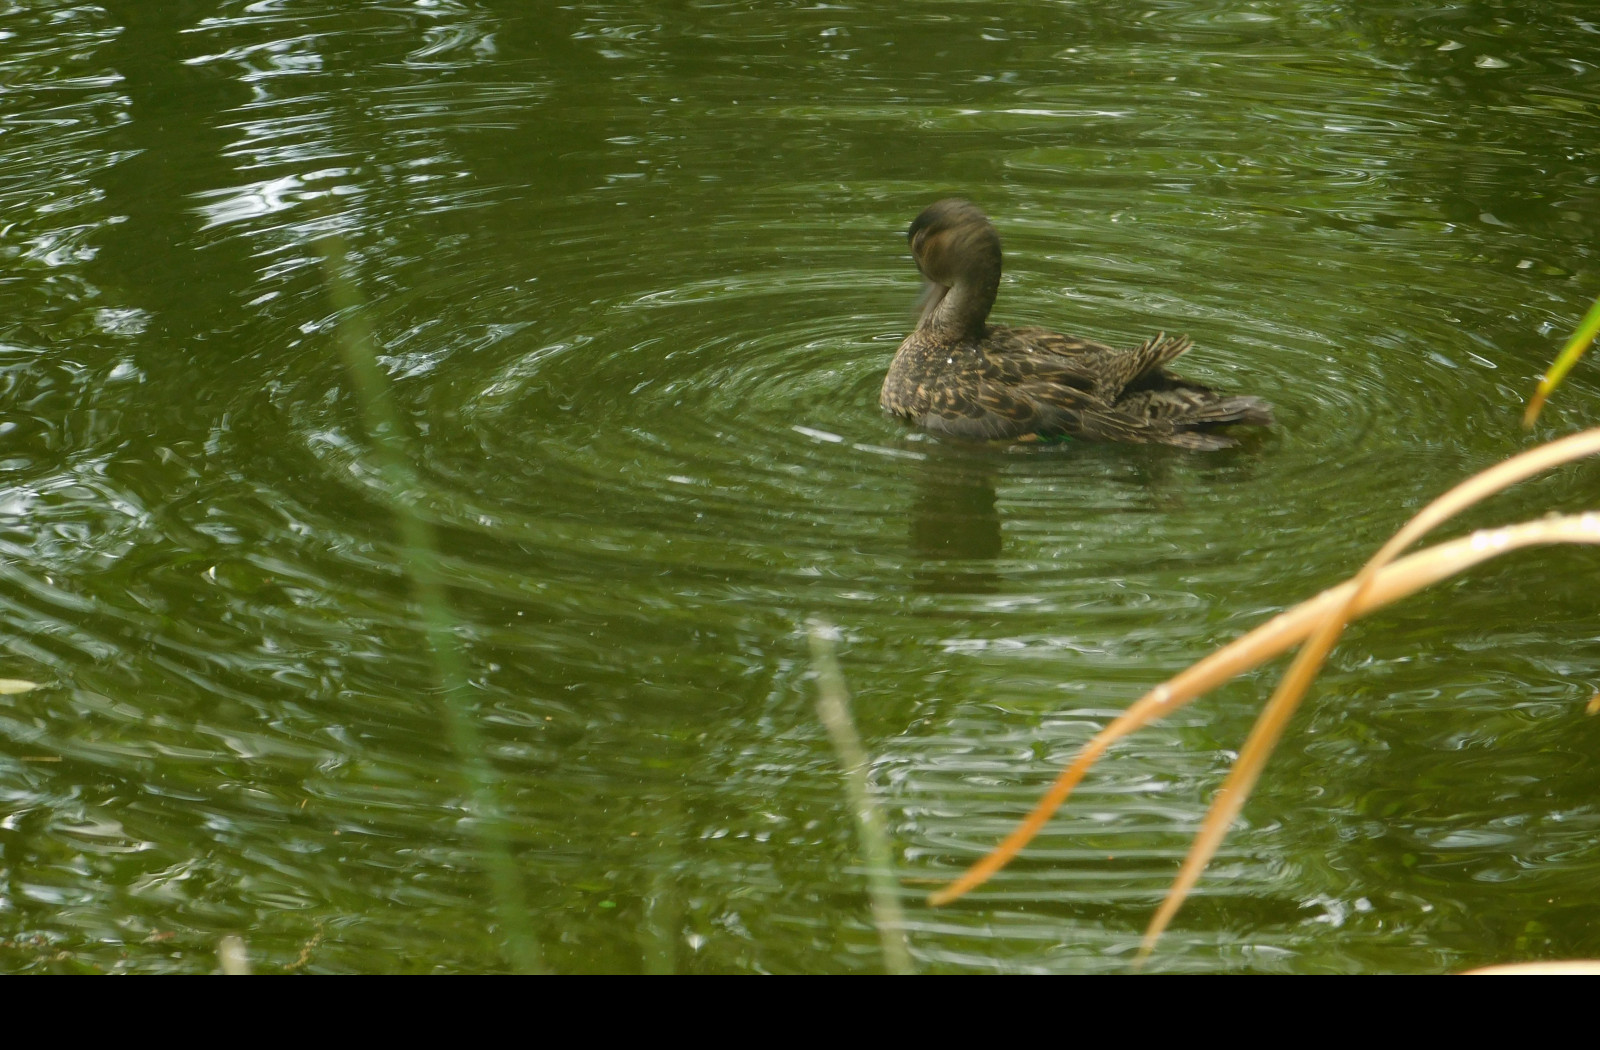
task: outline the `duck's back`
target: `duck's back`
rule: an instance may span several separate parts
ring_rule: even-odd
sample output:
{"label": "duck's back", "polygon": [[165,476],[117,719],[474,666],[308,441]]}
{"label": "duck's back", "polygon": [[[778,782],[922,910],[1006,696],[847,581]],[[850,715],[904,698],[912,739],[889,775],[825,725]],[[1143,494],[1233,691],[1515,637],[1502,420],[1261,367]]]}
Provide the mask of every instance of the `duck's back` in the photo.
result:
{"label": "duck's back", "polygon": [[879,398],[885,410],[936,432],[980,440],[1010,440],[1065,435],[1116,441],[1172,444],[1193,448],[1221,448],[1237,442],[1213,429],[1233,423],[1269,424],[1271,407],[1254,397],[1227,397],[1172,375],[1165,366],[1190,347],[1188,338],[1161,335],[1130,351],[1034,327],[1012,327],[987,323],[1000,283],[1002,260],[999,236],[986,216],[970,202],[951,198],[934,203],[917,216],[907,233],[913,259],[927,284],[917,327],[898,348]]}
{"label": "duck's back", "polygon": [[[1045,393],[1059,405],[1075,394],[1090,400],[1093,381],[1069,356],[1053,353],[1025,342],[1015,342],[1006,337],[1012,330],[989,326],[982,340],[943,341],[922,330],[914,331],[902,344],[892,362],[879,399],[884,410],[939,433],[979,440],[1014,440],[1051,425],[1057,413],[1046,411]],[[991,345],[990,334],[1000,333],[1002,346]]]}
{"label": "duck's back", "polygon": [[1169,444],[1198,449],[1223,448],[1238,443],[1212,429],[1229,424],[1270,424],[1271,407],[1256,397],[1223,395],[1168,372],[1164,367],[1191,346],[1189,338],[1160,335],[1131,350],[1119,350],[1096,341],[1057,333],[1042,328],[986,325],[981,339],[944,344],[920,331],[907,338],[894,359],[880,399],[886,410],[941,433],[978,440],[1012,440],[1029,437],[1072,436],[1115,441]]}

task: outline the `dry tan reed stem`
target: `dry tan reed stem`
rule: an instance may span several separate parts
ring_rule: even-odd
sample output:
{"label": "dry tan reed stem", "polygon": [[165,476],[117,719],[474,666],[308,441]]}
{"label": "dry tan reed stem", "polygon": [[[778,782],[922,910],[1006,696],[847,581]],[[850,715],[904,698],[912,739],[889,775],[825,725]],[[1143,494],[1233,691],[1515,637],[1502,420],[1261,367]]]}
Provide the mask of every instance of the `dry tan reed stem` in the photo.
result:
{"label": "dry tan reed stem", "polygon": [[1178,874],[1145,932],[1138,959],[1146,957],[1209,863],[1250,794],[1272,752],[1321,667],[1378,574],[1402,551],[1456,514],[1511,485],[1557,465],[1600,452],[1600,429],[1593,429],[1533,448],[1463,481],[1427,505],[1382,546],[1355,577],[1351,594],[1318,624],[1265,705],[1193,841]]}
{"label": "dry tan reed stem", "polygon": [[[1010,861],[1040,830],[1102,754],[1118,740],[1176,710],[1211,689],[1275,657],[1302,640],[1333,611],[1347,605],[1356,593],[1356,581],[1348,581],[1293,607],[1151,690],[1091,739],[1025,819],[994,850],[948,886],[929,896],[932,905],[948,904],[979,885]],[[1600,544],[1600,515],[1588,514],[1543,519],[1479,532],[1417,552],[1378,571],[1352,613],[1359,616],[1393,602],[1495,556],[1524,547],[1562,543]]]}

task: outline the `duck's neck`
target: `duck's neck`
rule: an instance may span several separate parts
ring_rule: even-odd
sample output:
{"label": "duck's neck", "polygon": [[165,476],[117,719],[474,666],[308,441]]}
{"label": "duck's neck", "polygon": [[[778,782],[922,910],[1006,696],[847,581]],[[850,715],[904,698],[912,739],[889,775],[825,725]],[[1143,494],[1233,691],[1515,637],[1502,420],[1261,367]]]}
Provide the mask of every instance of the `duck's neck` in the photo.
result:
{"label": "duck's neck", "polygon": [[920,317],[918,329],[942,341],[977,340],[982,337],[986,320],[996,298],[1001,272],[999,254],[997,250],[993,255],[977,258]]}

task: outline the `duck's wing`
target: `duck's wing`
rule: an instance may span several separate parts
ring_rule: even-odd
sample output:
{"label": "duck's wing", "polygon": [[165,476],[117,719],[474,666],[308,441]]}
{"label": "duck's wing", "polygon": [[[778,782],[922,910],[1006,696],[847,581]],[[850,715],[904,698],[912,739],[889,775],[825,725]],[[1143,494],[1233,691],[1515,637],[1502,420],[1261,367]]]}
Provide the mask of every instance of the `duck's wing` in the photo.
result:
{"label": "duck's wing", "polygon": [[1083,415],[1106,411],[1106,406],[1087,392],[1072,387],[1041,383],[1021,385],[976,378],[959,388],[945,388],[937,391],[929,398],[927,411],[918,422],[933,432],[970,440],[1007,441],[1039,434],[1082,433],[1080,421]]}
{"label": "duck's wing", "polygon": [[[1013,440],[1034,435],[1045,436],[1066,435],[1102,440],[1144,442],[1163,439],[1150,431],[1150,424],[1104,401],[1089,388],[1093,380],[1067,362],[1045,355],[988,353],[955,383],[941,385],[928,400],[928,408],[920,423],[934,432],[975,440]],[[1170,432],[1170,426],[1158,424],[1156,429]]]}
{"label": "duck's wing", "polygon": [[1186,336],[1169,336],[1161,332],[1132,350],[1117,349],[1093,340],[1052,332],[1041,328],[992,326],[985,344],[1009,355],[1044,357],[1054,362],[1053,367],[1080,377],[1082,385],[1108,404],[1115,403],[1128,388],[1165,386],[1174,380],[1163,371],[1165,367],[1192,347],[1192,341]]}
{"label": "duck's wing", "polygon": [[1236,442],[1211,430],[1229,423],[1270,423],[1270,406],[1256,398],[1224,396],[1166,374],[1163,367],[1190,347],[1188,338],[1159,335],[1134,350],[1116,350],[1099,343],[1037,329],[990,327],[981,344],[962,347],[945,357],[935,383],[918,384],[916,421],[933,432],[970,440],[1001,441],[1062,435],[1105,441],[1166,444],[1198,449],[1223,448]]}
{"label": "duck's wing", "polygon": [[1089,364],[1099,380],[1095,393],[1108,402],[1115,403],[1131,390],[1170,387],[1176,385],[1206,391],[1205,387],[1178,379],[1165,372],[1165,367],[1192,347],[1192,341],[1186,336],[1167,336],[1164,332],[1158,334],[1132,350],[1111,350],[1095,354]]}
{"label": "duck's wing", "polygon": [[1234,423],[1264,425],[1272,423],[1271,405],[1251,396],[1220,397],[1207,392],[1204,399],[1194,390],[1140,392],[1121,404],[1108,405],[1093,394],[1068,386],[1044,383],[1009,385],[984,381],[971,384],[958,393],[946,390],[936,394],[919,422],[932,432],[967,440],[1010,441],[1032,437],[1067,436],[1098,441],[1168,445],[1198,450],[1231,448],[1239,442],[1214,428]]}
{"label": "duck's wing", "polygon": [[985,333],[985,345],[1004,352],[1015,352],[1022,350],[1044,353],[1066,359],[1077,359],[1102,353],[1117,353],[1114,348],[1091,339],[1059,333],[1035,326],[990,325]]}

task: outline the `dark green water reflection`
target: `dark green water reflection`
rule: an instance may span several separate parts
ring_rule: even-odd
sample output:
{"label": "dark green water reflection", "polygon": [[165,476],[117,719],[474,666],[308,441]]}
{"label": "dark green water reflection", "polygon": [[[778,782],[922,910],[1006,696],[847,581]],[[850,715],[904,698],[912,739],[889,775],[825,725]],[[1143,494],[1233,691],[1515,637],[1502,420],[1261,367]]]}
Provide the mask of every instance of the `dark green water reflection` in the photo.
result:
{"label": "dark green water reflection", "polygon": [[[837,766],[812,712],[804,622],[833,621],[903,880],[919,969],[1062,972],[1121,969],[1271,680],[1253,675],[1117,749],[1024,859],[962,905],[931,912],[919,895],[994,843],[1063,761],[1135,696],[1215,646],[1354,568],[1410,511],[1466,474],[1525,446],[1519,400],[1600,286],[1600,26],[1587,3],[1372,6],[1307,2],[764,4],[260,3],[0,3],[0,675],[46,685],[0,701],[0,960],[5,970],[207,971],[220,935],[242,933],[260,969],[484,971],[509,967],[476,830],[390,508],[402,498],[436,530],[481,733],[545,965],[560,971],[850,971],[881,967]],[[1581,715],[1600,678],[1595,552],[1525,553],[1376,617],[1353,630],[1155,964],[1176,971],[1438,970],[1512,958],[1600,954],[1600,724]],[[1079,445],[1014,452],[958,449],[908,433],[876,410],[876,390],[918,293],[901,234],[922,205],[956,191],[995,217],[1009,253],[998,315],[1131,343],[1162,328],[1195,336],[1186,373],[1274,401],[1280,426],[1227,454]],[[389,491],[337,348],[341,320],[371,327],[419,479],[413,492]],[[1522,486],[1475,523],[1595,505],[1592,465]],[[1582,370],[1545,417],[1545,437],[1595,422],[1600,389]],[[341,234],[364,306],[340,318],[317,245]]]}

